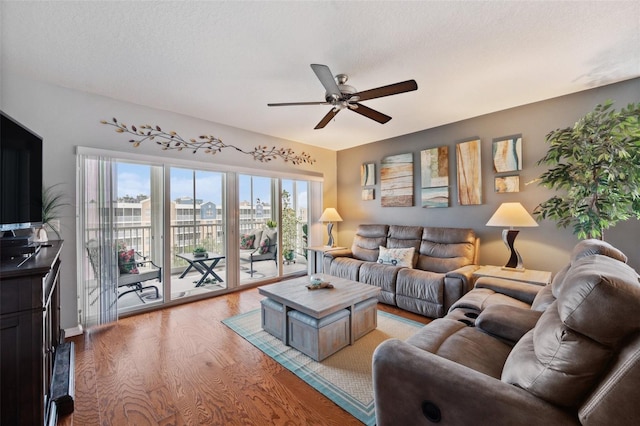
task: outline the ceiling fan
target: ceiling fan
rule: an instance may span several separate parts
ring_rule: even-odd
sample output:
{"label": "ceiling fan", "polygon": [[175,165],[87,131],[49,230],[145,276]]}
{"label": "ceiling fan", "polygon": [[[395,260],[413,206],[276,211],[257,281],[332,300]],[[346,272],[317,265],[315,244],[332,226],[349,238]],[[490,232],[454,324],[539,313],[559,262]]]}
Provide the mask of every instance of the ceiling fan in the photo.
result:
{"label": "ceiling fan", "polygon": [[339,74],[334,77],[328,66],[320,64],[311,64],[311,67],[326,90],[324,102],[303,102],[281,103],[269,103],[268,106],[326,105],[332,105],[332,108],[315,127],[315,129],[320,129],[325,127],[335,116],[341,110],[346,108],[359,114],[383,124],[389,121],[393,118],[359,103],[358,102],[417,90],[417,83],[413,80],[409,80],[360,92],[353,87],[346,84],[348,77],[346,74]]}

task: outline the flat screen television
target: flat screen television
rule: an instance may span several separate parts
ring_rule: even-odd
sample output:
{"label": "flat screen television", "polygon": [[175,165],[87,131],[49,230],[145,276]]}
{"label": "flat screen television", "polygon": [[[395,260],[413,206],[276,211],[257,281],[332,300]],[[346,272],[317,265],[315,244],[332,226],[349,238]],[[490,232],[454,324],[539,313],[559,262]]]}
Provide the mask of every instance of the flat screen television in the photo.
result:
{"label": "flat screen television", "polygon": [[10,231],[29,228],[41,225],[42,219],[42,138],[19,123],[0,110],[1,117],[0,130],[0,231]]}

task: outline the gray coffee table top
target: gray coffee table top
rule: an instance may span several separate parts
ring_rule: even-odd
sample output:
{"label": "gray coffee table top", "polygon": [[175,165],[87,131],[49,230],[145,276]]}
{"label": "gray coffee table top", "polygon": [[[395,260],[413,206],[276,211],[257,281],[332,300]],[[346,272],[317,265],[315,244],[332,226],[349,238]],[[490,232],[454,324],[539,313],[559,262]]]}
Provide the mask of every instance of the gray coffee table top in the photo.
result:
{"label": "gray coffee table top", "polygon": [[259,293],[286,306],[318,319],[322,318],[341,309],[348,308],[362,301],[378,296],[381,288],[350,280],[323,274],[315,274],[325,281],[330,282],[335,288],[310,290],[305,286],[309,284],[309,277],[306,276],[263,286],[258,288]]}

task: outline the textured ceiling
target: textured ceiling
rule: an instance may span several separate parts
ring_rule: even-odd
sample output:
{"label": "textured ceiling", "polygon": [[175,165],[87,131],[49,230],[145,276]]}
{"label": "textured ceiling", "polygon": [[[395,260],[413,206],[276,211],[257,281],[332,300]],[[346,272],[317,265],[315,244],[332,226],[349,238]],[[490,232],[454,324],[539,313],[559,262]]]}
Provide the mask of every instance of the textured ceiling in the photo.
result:
{"label": "textured ceiling", "polygon": [[[18,73],[54,84],[192,116],[248,130],[336,150],[426,129],[472,117],[640,76],[640,1],[576,2],[515,1],[401,2],[131,2],[57,2],[1,1],[1,71]],[[350,83],[360,91],[414,78],[418,83],[418,91],[362,102],[394,118],[384,126],[350,111],[342,111],[323,130],[313,130],[330,106],[267,107],[268,102],[323,101],[324,90],[310,67],[311,63],[327,64],[334,73],[348,73]]]}

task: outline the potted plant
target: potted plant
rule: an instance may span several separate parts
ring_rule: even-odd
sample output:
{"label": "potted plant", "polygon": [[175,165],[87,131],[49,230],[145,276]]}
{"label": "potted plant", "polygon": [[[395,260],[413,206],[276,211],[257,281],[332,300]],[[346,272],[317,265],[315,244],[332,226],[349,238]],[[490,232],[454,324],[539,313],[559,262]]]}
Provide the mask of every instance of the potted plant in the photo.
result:
{"label": "potted plant", "polygon": [[42,196],[42,224],[36,231],[36,236],[39,241],[47,241],[48,239],[47,232],[52,231],[58,239],[62,239],[57,226],[54,226],[54,222],[57,222],[61,216],[61,209],[65,206],[71,205],[65,201],[65,193],[55,188],[61,184],[55,184],[47,187],[43,187]]}
{"label": "potted plant", "polygon": [[562,192],[538,205],[534,212],[538,220],[547,219],[555,220],[559,227],[573,226],[573,232],[579,239],[594,238],[604,239],[604,230],[632,217],[640,218],[640,104],[630,104],[619,111],[612,109],[613,102],[608,100],[583,117],[571,127],[552,131],[545,137],[550,149],[538,163],[551,166],[539,179],[540,185]]}
{"label": "potted plant", "polygon": [[294,260],[295,256],[298,220],[296,216],[295,211],[291,205],[291,196],[289,192],[283,189],[282,194],[282,222],[281,227],[283,256],[286,262],[290,262]]}
{"label": "potted plant", "polygon": [[194,258],[195,257],[206,257],[208,254],[206,248],[205,248],[202,246],[196,246],[193,251]]}
{"label": "potted plant", "polygon": [[266,226],[270,229],[275,229],[277,226],[277,222],[272,220],[268,220],[266,223]]}

